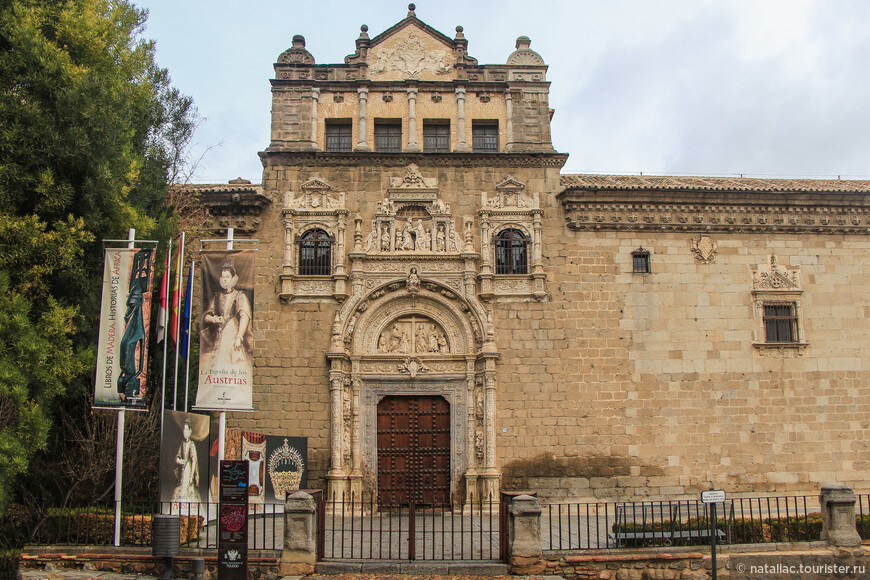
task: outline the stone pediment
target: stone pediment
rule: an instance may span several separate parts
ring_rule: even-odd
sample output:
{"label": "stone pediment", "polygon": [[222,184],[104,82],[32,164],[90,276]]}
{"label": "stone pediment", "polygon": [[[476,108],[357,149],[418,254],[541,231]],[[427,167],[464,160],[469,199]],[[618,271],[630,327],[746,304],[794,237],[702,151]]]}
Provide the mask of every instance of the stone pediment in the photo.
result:
{"label": "stone pediment", "polygon": [[499,183],[496,187],[497,194],[489,199],[483,191],[481,203],[483,208],[499,210],[504,209],[516,210],[518,209],[527,210],[540,208],[538,195],[530,196],[525,194],[525,185],[509,175],[508,177]]}
{"label": "stone pediment", "polygon": [[800,277],[800,266],[791,267],[784,265],[778,263],[775,255],[771,255],[769,262],[758,267],[753,270],[753,290],[761,292],[792,292],[801,290]]}
{"label": "stone pediment", "polygon": [[298,197],[289,191],[285,193],[285,209],[302,210],[318,211],[343,209],[345,204],[344,193],[340,193],[337,197],[330,195],[331,186],[316,175],[300,185],[303,193]]}

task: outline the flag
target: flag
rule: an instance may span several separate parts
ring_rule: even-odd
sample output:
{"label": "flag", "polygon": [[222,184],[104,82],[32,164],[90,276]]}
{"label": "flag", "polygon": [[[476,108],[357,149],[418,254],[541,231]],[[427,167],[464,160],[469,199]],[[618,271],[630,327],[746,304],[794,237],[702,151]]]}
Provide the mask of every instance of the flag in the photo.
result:
{"label": "flag", "polygon": [[194,270],[194,263],[191,261],[184,297],[183,307],[180,328],[179,352],[181,357],[187,359],[188,355],[189,341],[189,333],[191,321],[191,310]]}
{"label": "flag", "polygon": [[161,342],[165,339],[167,318],[167,305],[168,283],[170,272],[170,250],[167,250],[165,271],[161,277],[160,286],[159,305],[157,327],[157,343]]}
{"label": "flag", "polygon": [[178,323],[179,289],[182,273],[184,253],[184,235],[182,234],[181,244],[179,250],[177,264],[176,273],[173,279],[172,290],[170,296],[169,329],[169,344],[170,348],[175,348],[178,337]]}

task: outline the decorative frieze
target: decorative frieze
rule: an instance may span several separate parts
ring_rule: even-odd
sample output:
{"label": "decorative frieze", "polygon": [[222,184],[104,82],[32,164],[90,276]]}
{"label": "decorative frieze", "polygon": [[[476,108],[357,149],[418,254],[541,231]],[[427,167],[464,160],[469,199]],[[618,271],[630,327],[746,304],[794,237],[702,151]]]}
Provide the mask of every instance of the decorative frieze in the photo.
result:
{"label": "decorative frieze", "polygon": [[696,194],[679,191],[652,191],[635,189],[628,191],[606,191],[568,188],[556,196],[562,203],[568,228],[578,231],[608,231],[689,232],[863,234],[870,233],[870,196],[860,192],[831,194],[805,193],[797,196],[789,192],[760,191],[748,193],[744,191],[717,191],[713,193]]}

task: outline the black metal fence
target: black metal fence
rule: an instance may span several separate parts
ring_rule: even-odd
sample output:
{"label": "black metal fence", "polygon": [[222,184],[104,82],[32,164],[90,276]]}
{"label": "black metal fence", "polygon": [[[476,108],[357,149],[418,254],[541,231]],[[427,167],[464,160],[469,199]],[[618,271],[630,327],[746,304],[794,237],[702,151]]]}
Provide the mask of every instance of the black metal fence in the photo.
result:
{"label": "black metal fence", "polygon": [[496,498],[470,499],[462,510],[453,511],[449,508],[434,508],[412,505],[405,507],[379,507],[375,495],[351,496],[338,496],[318,502],[318,528],[317,549],[318,559],[439,560],[504,560],[504,526],[500,517],[503,512],[501,503]]}
{"label": "black metal fence", "polygon": [[[696,500],[601,503],[567,503],[546,505],[542,517],[542,538],[544,550],[575,550],[674,545],[695,545],[710,544],[715,534],[718,542],[739,544],[806,541],[819,540],[822,527],[822,518],[817,496],[768,497],[736,498],[717,504],[714,525],[710,505]],[[870,529],[870,514],[865,518],[860,511],[857,520],[864,520],[866,527]],[[863,504],[859,503],[859,509],[870,509],[867,496],[863,496]]]}
{"label": "black metal fence", "polygon": [[[180,516],[181,547],[200,548],[216,548],[218,532],[217,520],[218,503],[124,503],[120,524],[120,546],[152,546],[152,515],[157,514]],[[114,503],[108,503],[71,508],[48,510],[46,517],[36,525],[29,543],[35,545],[113,545],[115,524]],[[251,504],[249,508],[248,529],[249,549],[266,550],[282,550],[284,504]]]}

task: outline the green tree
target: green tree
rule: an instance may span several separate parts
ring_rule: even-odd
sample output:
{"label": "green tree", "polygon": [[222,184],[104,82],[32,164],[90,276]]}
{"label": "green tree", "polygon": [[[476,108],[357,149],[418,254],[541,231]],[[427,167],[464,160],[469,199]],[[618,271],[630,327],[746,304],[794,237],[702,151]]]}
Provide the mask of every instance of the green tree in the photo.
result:
{"label": "green tree", "polygon": [[173,209],[165,204],[168,186],[183,166],[186,147],[194,129],[196,113],[190,100],[171,87],[167,72],[156,65],[154,44],[141,38],[146,14],[124,0],[1,0],[0,5],[0,514],[8,501],[13,477],[26,471],[36,452],[64,436],[48,437],[53,421],[51,402],[92,391],[93,353],[96,340],[103,257],[100,240],[126,238],[127,228],[135,227],[138,237],[167,235],[173,230]]}

